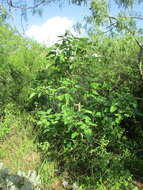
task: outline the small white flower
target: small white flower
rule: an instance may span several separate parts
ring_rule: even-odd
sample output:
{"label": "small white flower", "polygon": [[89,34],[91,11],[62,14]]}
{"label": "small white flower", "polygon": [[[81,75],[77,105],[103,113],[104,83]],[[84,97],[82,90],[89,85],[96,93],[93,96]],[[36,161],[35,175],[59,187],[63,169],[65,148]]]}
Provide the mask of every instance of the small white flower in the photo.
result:
{"label": "small white flower", "polygon": [[73,61],[75,59],[73,55],[71,58],[70,56],[70,61]]}
{"label": "small white flower", "polygon": [[62,184],[64,188],[67,188],[68,184],[68,182],[67,181],[63,181]]}
{"label": "small white flower", "polygon": [[19,190],[17,187],[13,186],[12,187],[11,185],[10,190]]}
{"label": "small white flower", "polygon": [[92,55],[92,56],[97,57],[98,57],[100,56],[96,53],[95,53],[93,54]]}
{"label": "small white flower", "polygon": [[73,183],[72,188],[72,190],[77,190],[78,188],[77,184],[75,183]]}
{"label": "small white flower", "polygon": [[26,177],[26,174],[24,172],[19,171],[18,170],[17,175],[21,177]]}
{"label": "small white flower", "polygon": [[3,167],[3,163],[0,162],[0,171]]}
{"label": "small white flower", "polygon": [[57,48],[55,51],[56,55],[60,55],[62,52],[63,51]]}

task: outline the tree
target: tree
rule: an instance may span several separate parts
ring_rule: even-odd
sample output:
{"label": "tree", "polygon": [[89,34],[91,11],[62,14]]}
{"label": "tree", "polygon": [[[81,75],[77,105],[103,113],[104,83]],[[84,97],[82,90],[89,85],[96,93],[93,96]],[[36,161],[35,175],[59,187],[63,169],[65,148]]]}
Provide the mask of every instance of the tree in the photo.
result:
{"label": "tree", "polygon": [[29,12],[33,14],[39,14],[41,17],[43,10],[42,12],[42,8],[47,6],[51,3],[56,3],[60,5],[58,6],[63,6],[65,2],[71,4],[82,5],[80,4],[85,3],[86,5],[86,0],[67,0],[69,1],[61,0],[32,0],[28,1],[24,0],[18,1],[20,0],[0,0],[0,23],[2,23],[8,20],[9,23],[9,18],[11,19],[13,24],[15,25],[14,22],[15,19],[13,15],[14,15],[14,12],[18,10],[21,16],[21,25],[22,23],[23,17],[26,21],[27,20]]}
{"label": "tree", "polygon": [[[98,30],[103,31],[106,33],[112,34],[116,32],[119,33],[129,32],[133,34],[136,32],[141,34],[142,30],[142,26],[140,22],[142,19],[143,21],[143,16],[141,12],[138,11],[140,11],[139,6],[143,1],[127,0],[102,0],[104,1],[98,0],[92,0],[90,5],[91,15],[87,17],[86,16],[87,23],[92,25],[91,26],[90,31],[95,32],[100,31]],[[114,12],[112,7],[114,7]]]}
{"label": "tree", "polygon": [[[48,6],[48,4],[52,3],[56,3],[64,6],[64,3],[67,2],[71,5],[73,4],[80,5],[83,3],[90,7],[91,12],[91,16],[86,17],[87,25],[88,30],[93,32],[97,31],[102,28],[102,31],[110,33],[119,32],[131,31],[133,33],[136,31],[141,32],[142,31],[141,24],[138,24],[139,20],[143,20],[143,16],[140,12],[139,14],[139,9],[137,9],[137,5],[143,3],[143,0],[89,0],[91,1],[85,0],[67,0],[69,1],[61,0],[33,0],[29,2],[25,0],[20,1],[16,0],[0,0],[0,10],[1,22],[10,16],[11,16],[13,11],[17,10],[17,9],[21,11],[21,16],[26,18],[27,16],[28,11],[32,11],[33,14],[42,14],[42,7]],[[111,10],[111,5],[118,7],[115,9],[118,9],[116,15],[115,13],[113,14]]]}
{"label": "tree", "polygon": [[[30,3],[25,0],[20,1],[16,0],[10,0],[4,1],[6,0],[0,0],[0,11],[4,10],[2,9],[7,9],[9,11],[12,9],[20,9],[21,11],[32,10],[37,11],[35,10],[39,8],[40,7],[45,6],[53,2],[55,3],[59,3],[60,5],[64,4],[65,1],[63,0],[34,0],[30,1]],[[86,0],[68,0],[69,5],[70,4],[74,4],[81,5],[81,3],[86,3]]]}

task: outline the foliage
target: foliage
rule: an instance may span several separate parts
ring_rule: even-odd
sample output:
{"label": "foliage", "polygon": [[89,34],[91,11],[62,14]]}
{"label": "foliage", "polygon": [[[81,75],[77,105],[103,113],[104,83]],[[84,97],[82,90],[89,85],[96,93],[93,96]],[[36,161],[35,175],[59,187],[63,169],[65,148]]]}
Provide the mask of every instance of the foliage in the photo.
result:
{"label": "foliage", "polygon": [[0,137],[1,141],[7,134],[8,136],[8,134],[12,128],[12,126],[11,128],[12,122],[14,118],[14,110],[11,110],[15,107],[12,105],[7,105],[4,110],[3,114],[5,115],[3,116],[1,116],[0,125]]}
{"label": "foliage", "polygon": [[[13,20],[14,14],[15,11],[18,10],[21,17],[27,20],[29,13],[29,11],[33,13],[33,14],[37,14],[42,15],[43,10],[41,9],[52,3],[56,3],[60,6],[64,6],[65,2],[71,5],[75,4],[76,5],[81,5],[83,4],[90,8],[91,14],[87,16],[85,16],[86,24],[86,28],[89,33],[95,33],[99,30],[102,31],[107,32],[111,34],[118,32],[123,33],[121,32],[126,32],[130,31],[133,35],[135,31],[136,32],[142,34],[142,27],[140,23],[141,20],[142,22],[143,17],[142,12],[139,11],[138,6],[140,6],[143,2],[142,0],[89,0],[91,1],[85,0],[66,0],[68,1],[62,0],[31,0],[30,3],[25,0],[19,2],[18,0],[1,0],[0,3],[0,14],[1,16],[0,23],[2,23],[10,18]],[[113,13],[113,11],[111,7],[115,7],[116,13]]]}
{"label": "foliage", "polygon": [[[83,179],[89,184],[91,190],[92,185],[100,189],[112,189],[136,189],[132,183],[132,176],[129,171],[131,162],[137,158],[135,154],[135,149],[138,149],[136,136],[140,133],[131,130],[134,126],[129,129],[127,120],[138,122],[138,128],[142,134],[140,119],[141,111],[138,106],[139,91],[141,87],[141,78],[139,70],[137,57],[138,47],[129,34],[121,37],[117,36],[114,40],[106,36],[102,36],[102,40],[97,38],[92,42],[85,38],[77,38],[67,33],[61,39],[61,43],[57,44],[47,55],[47,66],[37,73],[30,100],[36,106],[35,115],[35,121],[38,138],[43,145],[48,141],[48,146],[43,147],[45,157],[49,151],[55,151],[55,157],[59,162],[59,166],[62,170],[66,170],[74,177],[82,175],[79,179],[81,184]],[[95,176],[93,182],[91,176]]]}
{"label": "foliage", "polygon": [[[42,9],[43,7],[47,6],[52,3],[56,3],[60,6],[64,5],[65,4],[65,0],[32,0],[29,2],[25,0],[20,1],[16,0],[10,0],[4,1],[6,0],[0,0],[0,14],[1,18],[0,19],[0,23],[7,21],[10,17],[13,21],[14,13],[17,9],[19,13],[20,16],[21,14],[21,18],[25,18],[23,19],[27,20],[29,12],[31,12],[33,14],[37,14],[41,16],[43,12]],[[76,5],[87,4],[87,1],[85,0],[67,0],[68,4],[74,4]]]}
{"label": "foliage", "polygon": [[[31,81],[34,79],[34,72],[36,72],[38,68],[39,66],[39,68],[45,63],[44,59],[40,55],[38,58],[37,54],[39,54],[40,47],[36,43],[32,42],[31,43],[19,36],[17,32],[11,29],[8,25],[4,24],[4,25],[0,26],[0,39],[1,43],[0,48],[0,89],[1,87],[0,96],[0,104],[3,109],[5,105],[10,102],[17,103],[17,106],[21,106],[25,104],[28,98],[28,93]],[[42,50],[41,53],[42,55]],[[1,111],[3,110],[2,108]]]}
{"label": "foliage", "polygon": [[[42,154],[41,162],[42,162],[40,173],[43,178],[43,183],[49,183],[50,177],[55,177],[54,167],[51,163],[51,171],[46,171],[49,166],[49,160],[52,159],[52,163],[57,163],[59,175],[67,172],[72,182],[78,182],[78,189],[97,189],[122,190],[129,189],[134,190],[139,189],[134,185],[133,180],[137,180],[137,176],[143,174],[142,170],[143,168],[142,160],[143,156],[142,147],[143,140],[142,115],[143,110],[142,105],[143,86],[142,81],[142,58],[140,54],[142,49],[137,42],[143,38],[139,35],[131,36],[136,29],[133,20],[128,19],[124,19],[124,14],[114,18],[116,26],[108,36],[99,29],[103,29],[109,18],[108,1],[92,1],[91,7],[92,17],[88,18],[91,23],[96,21],[95,25],[96,33],[92,33],[92,38],[83,38],[75,37],[68,33],[61,37],[60,42],[49,48],[43,47],[35,42],[25,39],[8,25],[4,24],[0,24],[0,89],[0,103],[1,107],[0,114],[0,137],[5,137],[12,128],[12,121],[14,122],[18,113],[28,112],[25,120],[23,115],[24,126],[19,123],[19,128],[28,125],[28,120],[34,124],[33,130],[37,137],[36,142]],[[25,151],[26,145],[22,146]],[[31,116],[29,119],[29,112]]]}

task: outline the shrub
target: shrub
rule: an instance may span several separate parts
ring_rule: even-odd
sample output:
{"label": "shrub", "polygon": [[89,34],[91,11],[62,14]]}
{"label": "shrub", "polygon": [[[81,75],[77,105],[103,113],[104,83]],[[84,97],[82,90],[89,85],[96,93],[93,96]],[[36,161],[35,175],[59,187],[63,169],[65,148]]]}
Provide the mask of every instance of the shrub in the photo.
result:
{"label": "shrub", "polygon": [[[140,85],[141,76],[138,70],[138,63],[136,54],[138,50],[130,47],[136,47],[135,43],[131,40],[130,36],[125,36],[121,38],[117,37],[113,40],[108,37],[103,37],[102,41],[98,40],[93,42],[85,38],[78,38],[67,34],[61,38],[61,43],[57,44],[47,55],[47,66],[37,73],[36,86],[34,82],[33,91],[30,97],[31,101],[36,105],[35,116],[39,141],[43,143],[48,141],[50,148],[46,151],[56,151],[56,156],[59,161],[59,165],[63,170],[65,167],[72,176],[82,175],[86,177],[94,175],[95,179],[95,183],[101,179],[107,181],[112,184],[117,184],[115,189],[126,189],[130,183],[131,175],[127,167],[125,167],[126,163],[134,153],[132,151],[134,147],[134,140],[131,142],[126,130],[121,123],[127,119],[136,118],[140,111],[138,108],[138,102],[135,94]],[[107,180],[113,178],[113,183]],[[125,178],[126,184],[123,183]]]}

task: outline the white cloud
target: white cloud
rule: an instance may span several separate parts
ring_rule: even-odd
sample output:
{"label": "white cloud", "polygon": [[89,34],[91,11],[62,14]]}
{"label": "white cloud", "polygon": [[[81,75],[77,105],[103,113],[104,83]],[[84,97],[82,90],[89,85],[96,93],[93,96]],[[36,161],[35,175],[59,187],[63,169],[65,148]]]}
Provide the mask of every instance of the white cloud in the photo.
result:
{"label": "white cloud", "polygon": [[57,42],[58,38],[59,35],[63,35],[68,29],[69,31],[70,29],[71,33],[75,34],[73,27],[74,21],[66,17],[62,17],[58,16],[47,20],[44,24],[40,25],[33,25],[25,32],[26,36],[31,38],[39,42],[49,46]]}

